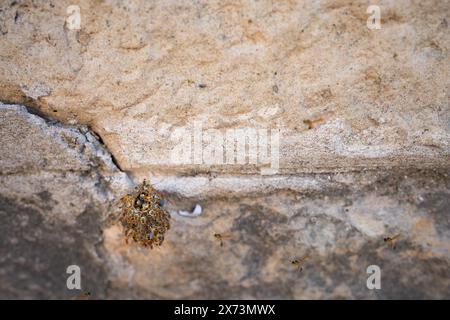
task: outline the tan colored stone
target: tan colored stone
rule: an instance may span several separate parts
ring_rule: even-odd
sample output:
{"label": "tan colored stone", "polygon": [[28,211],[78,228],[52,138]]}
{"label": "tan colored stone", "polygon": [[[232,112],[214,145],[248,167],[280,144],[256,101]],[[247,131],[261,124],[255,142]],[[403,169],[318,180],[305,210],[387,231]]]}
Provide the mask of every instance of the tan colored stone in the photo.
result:
{"label": "tan colored stone", "polygon": [[[172,1],[134,1],[130,3],[78,1],[81,11],[81,30],[69,30],[65,22],[68,2],[32,4],[28,2],[2,5],[2,38],[0,70],[0,100],[34,103],[44,112],[63,120],[90,124],[102,138],[122,168],[132,172],[182,172],[213,171],[231,173],[256,173],[254,166],[219,166],[210,168],[194,165],[176,166],[170,163],[171,150],[177,144],[169,138],[174,129],[181,126],[192,128],[194,121],[201,121],[204,128],[282,128],[280,166],[283,173],[350,170],[368,167],[449,165],[449,108],[447,91],[449,86],[448,50],[449,44],[447,18],[450,8],[443,1],[380,1],[382,29],[373,31],[366,27],[367,3],[363,1],[279,1],[220,1],[195,3]],[[303,122],[326,114],[325,123],[310,131]]]}
{"label": "tan colored stone", "polygon": [[[71,30],[67,21],[69,0],[51,2],[25,0],[0,3],[0,236],[5,246],[0,247],[0,293],[2,298],[68,298],[71,293],[64,289],[64,272],[68,263],[81,263],[94,298],[237,298],[257,299],[342,298],[449,298],[449,173],[450,163],[449,52],[448,19],[450,8],[446,1],[380,1],[382,29],[367,29],[367,1],[326,0],[322,1],[243,1],[226,0],[204,1],[76,1],[81,10],[81,30]],[[280,129],[280,169],[276,175],[260,176],[263,164],[245,165],[174,164],[173,150],[181,145],[172,135],[179,128],[195,129],[197,122],[205,129]],[[173,224],[162,247],[151,251],[125,244],[121,227],[114,222],[114,200],[147,177],[168,197]],[[382,267],[382,292],[368,291],[366,267],[373,263]],[[192,209],[198,202],[203,214],[184,218],[175,212]],[[309,253],[301,272],[290,262]],[[400,233],[395,250],[382,239]],[[221,246],[214,233],[231,234]],[[208,141],[202,141],[201,150],[207,151]]]}

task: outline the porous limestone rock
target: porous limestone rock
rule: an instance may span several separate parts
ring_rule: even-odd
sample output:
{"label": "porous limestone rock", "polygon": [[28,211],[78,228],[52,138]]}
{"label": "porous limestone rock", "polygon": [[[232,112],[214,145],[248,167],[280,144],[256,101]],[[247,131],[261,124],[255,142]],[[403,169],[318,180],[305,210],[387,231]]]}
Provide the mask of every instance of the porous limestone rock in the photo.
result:
{"label": "porous limestone rock", "polygon": [[[449,298],[449,230],[450,182],[448,168],[365,171],[353,173],[305,174],[271,177],[211,177],[199,184],[200,177],[163,178],[157,185],[168,197],[167,209],[172,213],[172,226],[162,247],[150,250],[125,243],[122,229],[114,217],[114,200],[134,186],[131,179],[115,167],[107,152],[87,128],[64,125],[29,113],[25,107],[13,105],[1,105],[2,163],[10,164],[0,177],[1,203],[0,210],[2,246],[0,262],[1,298],[70,298],[80,294],[66,289],[66,268],[74,263],[82,269],[82,290],[91,292],[92,298],[404,298]],[[368,265],[378,265],[382,271],[382,290],[369,290],[366,286]],[[192,207],[200,202],[203,213],[194,217],[185,217],[176,213],[181,209]],[[291,261],[308,255],[300,271]],[[399,235],[394,247],[383,239]],[[214,234],[223,235],[222,246]],[[28,142],[28,148],[21,148]]]}
{"label": "porous limestone rock", "polygon": [[[171,152],[179,141],[172,134],[178,127],[192,129],[197,122],[205,129],[280,129],[280,173],[347,171],[369,167],[401,166],[412,167],[449,165],[449,115],[448,90],[450,78],[447,58],[450,42],[448,22],[450,7],[446,1],[432,0],[377,1],[381,11],[381,30],[367,28],[367,1],[326,0],[322,1],[221,0],[211,1],[152,1],[138,0],[124,3],[120,1],[77,1],[80,11],[80,29],[72,29],[67,21],[72,17],[66,10],[73,2],[67,1],[6,1],[1,4],[0,100],[35,105],[43,112],[61,120],[89,124],[102,139],[122,169],[135,173],[190,173],[210,171],[229,173],[257,173],[255,166],[199,166],[192,163],[176,165],[171,159]],[[310,131],[303,121],[323,117],[324,123]]]}
{"label": "porous limestone rock", "polygon": [[1,236],[0,257],[0,297],[21,299],[40,298],[70,298],[77,295],[66,288],[67,267],[74,264],[80,267],[83,275],[82,286],[84,290],[94,290],[98,298],[106,297],[105,293],[108,283],[108,275],[103,246],[102,226],[110,219],[116,197],[132,186],[132,182],[125,173],[119,171],[112,161],[109,154],[90,131],[85,127],[66,126],[30,113],[22,106],[0,104],[1,167],[0,182],[0,232]]}
{"label": "porous limestone rock", "polygon": [[[317,1],[222,0],[206,1],[159,0],[155,1],[49,1],[13,0],[0,2],[0,255],[0,298],[70,298],[78,293],[66,290],[66,266],[77,263],[82,269],[82,288],[98,298],[450,298],[449,269],[450,148],[449,61],[448,1],[380,0],[381,30],[366,27],[368,1],[323,0]],[[260,176],[264,163],[240,165],[197,163],[198,151],[188,163],[176,163],[174,155],[182,137],[194,143],[196,127],[225,134],[227,130],[256,129],[279,133],[279,170],[274,175]],[[115,200],[147,177],[167,196],[173,224],[161,249],[149,251],[126,245],[115,215]],[[382,290],[368,290],[366,268],[375,263],[382,271]],[[71,4],[80,7],[80,29],[68,23],[75,11],[66,11]],[[199,203],[203,213],[194,217],[178,216],[177,211],[190,210]],[[309,254],[301,272],[290,262]],[[394,249],[382,239],[400,234]],[[200,155],[210,145],[210,141],[200,141]],[[222,246],[214,234],[227,234]],[[182,128],[189,130],[180,136],[173,135]],[[256,152],[249,147],[249,158]]]}

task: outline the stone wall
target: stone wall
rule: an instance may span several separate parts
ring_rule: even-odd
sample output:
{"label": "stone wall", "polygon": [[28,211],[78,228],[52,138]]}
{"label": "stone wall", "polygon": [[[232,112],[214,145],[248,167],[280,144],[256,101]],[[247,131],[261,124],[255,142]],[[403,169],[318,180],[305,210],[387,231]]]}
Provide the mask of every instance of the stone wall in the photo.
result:
{"label": "stone wall", "polygon": [[[94,298],[287,298],[449,298],[450,114],[448,91],[450,84],[448,20],[450,5],[445,1],[380,1],[381,29],[367,28],[367,1],[111,1],[77,1],[80,11],[80,28],[74,28],[70,1],[8,1],[0,3],[0,238],[0,298],[70,298],[88,290]],[[167,197],[173,224],[162,247],[150,250],[126,243],[117,220],[117,200],[146,177]],[[228,163],[227,149],[209,164],[206,151],[217,141],[227,143],[227,132],[248,136],[243,163]],[[276,151],[276,170],[264,175],[275,160],[262,161],[251,132],[267,133],[271,156]],[[82,291],[67,290],[67,266],[74,264],[81,267]],[[368,265],[379,265],[382,271],[382,290],[369,290],[366,286]],[[194,217],[181,216],[178,210],[190,210],[199,203],[203,213]],[[181,162],[178,148],[187,140],[189,155]],[[301,272],[291,261],[307,256]],[[382,239],[399,235],[394,246]],[[220,140],[207,140],[211,132],[218,134]],[[228,235],[221,244],[214,234]],[[204,138],[196,142],[198,131]]]}

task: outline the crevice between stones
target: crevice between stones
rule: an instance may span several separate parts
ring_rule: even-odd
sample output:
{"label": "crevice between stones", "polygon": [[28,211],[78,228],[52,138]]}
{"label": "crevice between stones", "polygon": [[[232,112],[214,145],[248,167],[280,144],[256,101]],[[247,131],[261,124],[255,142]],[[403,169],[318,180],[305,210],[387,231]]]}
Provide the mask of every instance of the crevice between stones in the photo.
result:
{"label": "crevice between stones", "polygon": [[83,127],[87,128],[87,129],[97,141],[96,142],[107,152],[110,157],[113,164],[115,165],[116,169],[123,173],[127,174],[128,177],[131,178],[128,173],[122,169],[119,163],[113,154],[111,153],[101,137],[93,128],[92,126],[86,125],[78,125],[68,124],[54,118],[43,112],[37,108],[33,100],[28,101],[24,101],[20,103],[16,103],[7,101],[0,100],[0,103],[7,105],[21,105],[26,108],[27,112],[36,116],[40,118],[45,121],[45,123],[51,126],[60,126],[66,128],[75,128],[89,140],[84,132]]}

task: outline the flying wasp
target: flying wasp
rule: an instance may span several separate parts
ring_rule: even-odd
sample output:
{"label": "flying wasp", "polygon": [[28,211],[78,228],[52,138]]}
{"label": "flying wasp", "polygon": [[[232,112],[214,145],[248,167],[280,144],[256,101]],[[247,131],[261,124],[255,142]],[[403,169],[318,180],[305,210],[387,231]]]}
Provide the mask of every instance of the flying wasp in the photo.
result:
{"label": "flying wasp", "polygon": [[305,261],[309,259],[309,255],[304,255],[303,257],[296,259],[292,260],[291,263],[293,265],[297,267],[299,271],[302,271],[303,269],[303,265],[305,262]]}
{"label": "flying wasp", "polygon": [[321,124],[323,124],[326,120],[327,119],[323,116],[321,116],[314,119],[308,119],[303,121],[307,126],[308,124],[308,129],[312,129],[316,127]]}
{"label": "flying wasp", "polygon": [[395,250],[396,248],[396,242],[400,236],[400,234],[397,234],[391,237],[387,237],[383,239],[385,243],[387,243],[391,248]]}
{"label": "flying wasp", "polygon": [[214,235],[215,239],[218,239],[216,240],[220,241],[220,246],[223,247],[223,240],[229,239],[231,238],[231,234],[228,233],[224,234],[219,233],[215,233]]}

